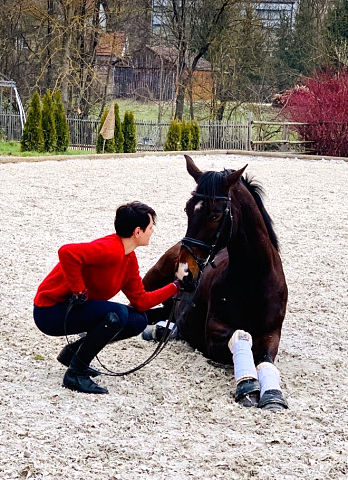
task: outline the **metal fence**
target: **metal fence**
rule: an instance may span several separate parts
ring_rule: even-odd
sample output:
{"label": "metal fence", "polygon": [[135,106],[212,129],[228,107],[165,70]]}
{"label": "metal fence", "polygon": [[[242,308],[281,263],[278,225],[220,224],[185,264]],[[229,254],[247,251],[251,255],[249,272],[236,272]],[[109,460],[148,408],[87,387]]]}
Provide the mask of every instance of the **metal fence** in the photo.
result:
{"label": "metal fence", "polygon": [[[236,123],[208,122],[200,123],[201,147],[202,150],[216,149],[247,149],[248,141],[248,124]],[[163,151],[170,122],[166,122],[136,121],[137,151]],[[70,148],[94,150],[97,137],[98,120],[76,119],[68,118],[70,134]]]}
{"label": "metal fence", "polygon": [[[216,149],[227,150],[253,150],[304,151],[308,150],[313,142],[306,142],[289,136],[291,129],[295,124],[291,122],[273,122],[253,121],[251,117],[245,123],[230,122],[226,123],[215,121],[199,122],[201,146],[200,150],[212,150]],[[69,148],[88,151],[95,151],[99,121],[95,119],[87,119],[76,117],[68,117],[70,140]],[[170,123],[166,122],[136,121],[137,151],[163,151]],[[22,130],[21,125],[20,115],[16,114],[0,113],[0,140],[20,140]]]}
{"label": "metal fence", "polygon": [[[248,143],[248,123],[235,123],[231,122],[227,123],[210,121],[208,122],[200,122],[201,150],[220,149],[247,149]],[[99,121],[92,119],[86,119],[75,117],[67,117],[69,127],[70,139],[69,148],[74,149],[90,151],[94,151],[97,139],[97,133]],[[160,123],[148,121],[136,121],[137,147],[137,151],[163,151],[166,137],[171,122],[164,122]],[[21,129],[20,116],[13,114],[0,114],[0,138],[7,140],[20,140],[21,134]]]}
{"label": "metal fence", "polygon": [[16,140],[20,139],[22,133],[21,118],[19,114],[0,113],[0,140],[5,141]]}
{"label": "metal fence", "polygon": [[92,119],[87,119],[72,117],[68,117],[67,119],[69,127],[70,141],[69,148],[81,150],[94,151],[95,149],[97,138],[97,132],[99,121]]}

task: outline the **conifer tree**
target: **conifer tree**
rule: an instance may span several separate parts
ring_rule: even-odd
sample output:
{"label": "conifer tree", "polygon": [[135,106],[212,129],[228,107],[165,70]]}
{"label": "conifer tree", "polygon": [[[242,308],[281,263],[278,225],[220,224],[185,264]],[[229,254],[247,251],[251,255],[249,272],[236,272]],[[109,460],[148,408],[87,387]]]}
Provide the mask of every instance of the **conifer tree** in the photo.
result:
{"label": "conifer tree", "polygon": [[192,132],[190,123],[186,123],[184,120],[181,124],[181,149],[185,151],[193,149],[192,148]]}
{"label": "conifer tree", "polygon": [[42,112],[40,96],[38,92],[35,92],[32,97],[30,101],[27,117],[20,143],[20,148],[22,152],[29,151],[36,151],[40,152],[43,151],[43,145],[42,116]]}
{"label": "conifer tree", "polygon": [[51,93],[49,89],[47,89],[42,101],[42,126],[44,142],[44,151],[49,152],[55,151],[57,146],[57,136],[55,123],[54,112],[54,107]]}
{"label": "conifer tree", "polygon": [[114,138],[113,138],[109,140],[104,140],[104,139],[100,133],[102,127],[104,123],[109,112],[109,109],[106,108],[103,113],[101,117],[100,123],[98,129],[97,141],[96,146],[96,153],[111,153],[115,152],[115,142]]}
{"label": "conifer tree", "polygon": [[55,122],[57,139],[56,146],[56,150],[59,152],[65,152],[69,145],[69,126],[66,117],[65,110],[63,105],[60,91],[58,91],[53,95],[54,111],[54,118]]}
{"label": "conifer tree", "polygon": [[192,149],[195,150],[199,150],[200,148],[200,128],[197,122],[196,121],[192,121],[190,124],[191,131],[192,137]]}
{"label": "conifer tree", "polygon": [[115,113],[115,131],[114,135],[115,151],[116,153],[120,153],[124,151],[124,137],[123,135],[122,126],[119,113],[119,107],[116,101],[114,105]]}
{"label": "conifer tree", "polygon": [[127,153],[136,152],[136,128],[133,111],[126,111],[124,116],[124,120],[122,125],[122,129],[124,138],[124,152]]}
{"label": "conifer tree", "polygon": [[165,151],[176,151],[181,149],[181,126],[179,121],[175,119],[171,123],[169,127],[164,148]]}

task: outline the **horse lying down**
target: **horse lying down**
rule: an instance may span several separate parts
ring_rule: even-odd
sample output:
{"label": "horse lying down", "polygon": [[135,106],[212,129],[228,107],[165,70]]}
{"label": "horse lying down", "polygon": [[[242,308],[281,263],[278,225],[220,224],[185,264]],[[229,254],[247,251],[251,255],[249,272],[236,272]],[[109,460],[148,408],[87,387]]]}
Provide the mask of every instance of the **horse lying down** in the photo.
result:
{"label": "horse lying down", "polygon": [[[288,292],[279,252],[278,241],[272,225],[272,221],[263,204],[261,186],[242,176],[246,166],[238,171],[230,170],[201,172],[189,156],[185,155],[187,171],[197,183],[196,189],[186,204],[188,223],[186,235],[180,242],[169,249],[147,273],[143,279],[146,290],[154,290],[177,278],[197,286],[193,294],[181,293],[182,301],[175,302],[175,316],[180,337],[213,361],[228,364],[233,362],[236,385],[235,400],[243,406],[257,406],[264,409],[281,410],[287,407],[280,385],[280,375],[274,363],[278,351],[283,321],[285,316]],[[150,324],[167,317],[172,305],[169,301],[160,309],[153,309],[147,312]],[[194,303],[187,309],[186,296]]]}

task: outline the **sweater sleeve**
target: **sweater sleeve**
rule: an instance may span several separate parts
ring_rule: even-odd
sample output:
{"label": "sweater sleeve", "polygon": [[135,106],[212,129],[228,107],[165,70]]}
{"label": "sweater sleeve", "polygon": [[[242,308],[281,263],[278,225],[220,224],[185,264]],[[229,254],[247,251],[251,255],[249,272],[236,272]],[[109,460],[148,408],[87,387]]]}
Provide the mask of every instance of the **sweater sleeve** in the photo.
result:
{"label": "sweater sleeve", "polygon": [[138,264],[135,253],[129,266],[128,278],[126,283],[122,288],[124,293],[130,301],[131,305],[139,311],[143,312],[165,301],[176,294],[178,290],[175,284],[171,283],[159,289],[150,292],[146,292],[141,277],[140,277]]}

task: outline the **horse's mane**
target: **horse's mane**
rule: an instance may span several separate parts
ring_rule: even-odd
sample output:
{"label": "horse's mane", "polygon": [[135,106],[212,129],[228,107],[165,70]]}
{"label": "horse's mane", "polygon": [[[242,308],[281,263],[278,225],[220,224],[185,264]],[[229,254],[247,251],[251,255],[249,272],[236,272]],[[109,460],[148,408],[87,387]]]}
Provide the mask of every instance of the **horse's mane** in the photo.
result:
{"label": "horse's mane", "polygon": [[[265,192],[261,184],[254,180],[254,178],[247,175],[245,178],[241,177],[240,181],[252,195],[257,205],[264,220],[271,242],[275,248],[279,251],[279,242],[273,226],[273,222],[266,209],[263,202],[263,197],[265,196]],[[229,169],[224,169],[222,172],[210,171],[205,172],[198,181],[196,192],[211,197],[219,196],[223,187],[223,179],[236,170]]]}
{"label": "horse's mane", "polygon": [[209,171],[205,172],[200,178],[197,185],[196,192],[213,198],[216,196],[221,195],[221,191],[223,187],[223,179],[227,174],[228,170],[224,170],[223,172]]}

